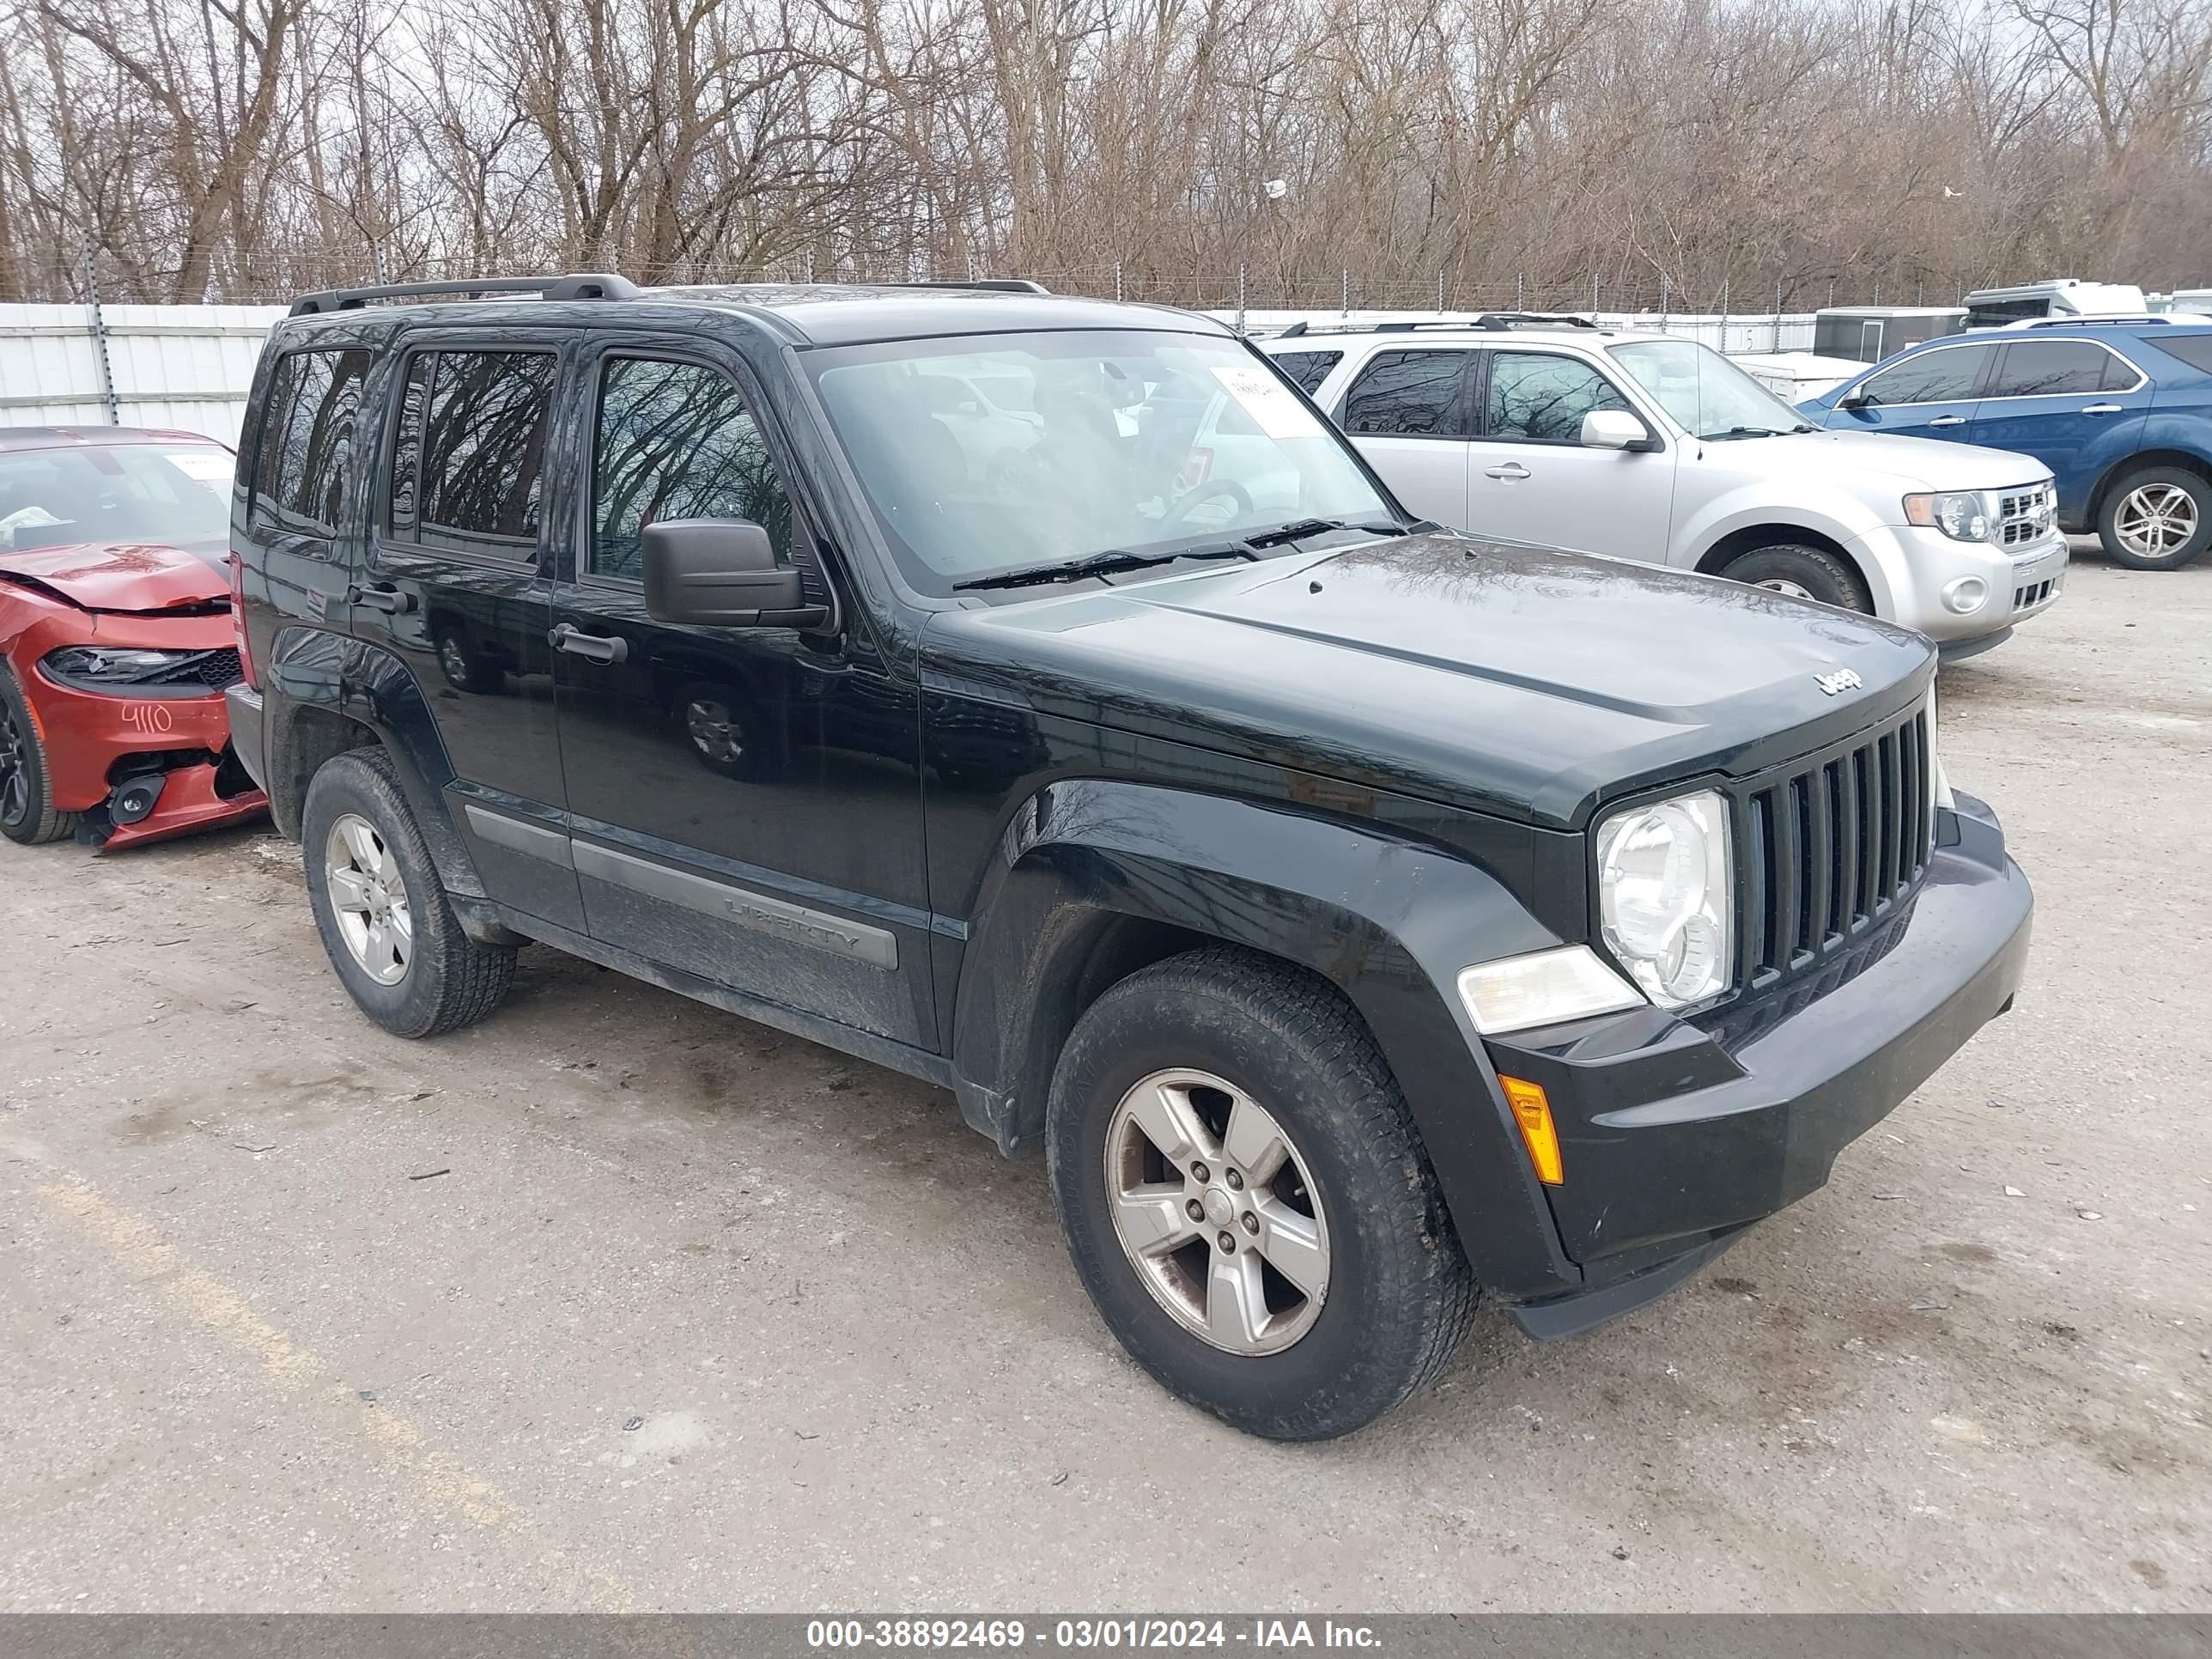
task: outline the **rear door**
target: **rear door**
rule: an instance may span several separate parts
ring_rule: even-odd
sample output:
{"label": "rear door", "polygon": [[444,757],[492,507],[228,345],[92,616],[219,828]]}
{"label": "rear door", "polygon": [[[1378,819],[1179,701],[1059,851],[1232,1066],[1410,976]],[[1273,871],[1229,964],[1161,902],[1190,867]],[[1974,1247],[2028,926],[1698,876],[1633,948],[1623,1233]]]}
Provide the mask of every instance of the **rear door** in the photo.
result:
{"label": "rear door", "polygon": [[1468,516],[1468,441],[1472,432],[1468,386],[1476,354],[1467,347],[1378,350],[1355,374],[1345,394],[1338,422],[1405,506],[1418,515],[1454,528],[1466,527]]}
{"label": "rear door", "polygon": [[398,372],[386,490],[376,507],[369,560],[351,594],[354,631],[398,654],[424,692],[453,771],[452,809],[490,896],[528,915],[580,932],[584,913],[568,855],[552,673],[549,520],[555,480],[571,472],[559,452],[574,439],[555,429],[554,395],[568,342],[556,331],[502,329],[491,337],[438,331],[410,337]]}
{"label": "rear door", "polygon": [[1579,441],[1583,416],[1600,410],[1638,413],[1622,390],[1595,366],[1573,354],[1532,349],[1486,349],[1477,390],[1478,436],[1470,447],[1468,526],[1473,532],[1652,562],[1663,562],[1668,548],[1677,447],[1650,453],[1586,447]]}
{"label": "rear door", "polygon": [[1831,428],[1967,441],[1983,386],[2001,347],[1995,342],[1934,347],[1879,368],[1839,394],[1838,403],[1854,398],[1865,400],[1860,407],[1838,410],[1826,422]]}
{"label": "rear door", "polygon": [[2151,381],[2134,363],[2098,340],[2027,337],[2006,343],[1977,409],[1971,431],[1972,442],[2031,455],[2051,468],[2057,481],[2061,516],[2069,521],[2083,520],[2094,476],[2111,458],[2131,449],[2154,396]]}

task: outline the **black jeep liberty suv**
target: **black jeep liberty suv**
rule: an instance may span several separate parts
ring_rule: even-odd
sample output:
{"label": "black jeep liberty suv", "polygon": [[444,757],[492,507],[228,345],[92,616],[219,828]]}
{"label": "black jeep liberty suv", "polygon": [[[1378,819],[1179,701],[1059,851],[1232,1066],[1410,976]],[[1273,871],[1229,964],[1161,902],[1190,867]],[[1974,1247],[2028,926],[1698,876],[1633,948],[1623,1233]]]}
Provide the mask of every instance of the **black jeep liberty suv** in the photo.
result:
{"label": "black jeep liberty suv", "polygon": [[334,969],[372,1021],[428,1037],[491,1014],[526,941],[550,945],[951,1090],[967,1121],[1011,1154],[1042,1147],[1074,1266],[1113,1333],[1169,1389],[1251,1432],[1294,1440],[1343,1434],[1391,1408],[1441,1367],[1485,1291],[1536,1337],[1566,1335],[1650,1300],[1826,1178],[1833,1160],[2014,999],[2032,899],[1988,809],[1948,791],[1934,755],[1934,648],[1916,633],[1724,580],[1449,534],[1418,521],[1269,362],[1202,316],[1049,295],[1028,285],[640,289],[609,276],[323,293],[301,300],[269,339],[246,416],[231,535],[245,684],[229,693],[238,749],[303,851],[313,913]]}

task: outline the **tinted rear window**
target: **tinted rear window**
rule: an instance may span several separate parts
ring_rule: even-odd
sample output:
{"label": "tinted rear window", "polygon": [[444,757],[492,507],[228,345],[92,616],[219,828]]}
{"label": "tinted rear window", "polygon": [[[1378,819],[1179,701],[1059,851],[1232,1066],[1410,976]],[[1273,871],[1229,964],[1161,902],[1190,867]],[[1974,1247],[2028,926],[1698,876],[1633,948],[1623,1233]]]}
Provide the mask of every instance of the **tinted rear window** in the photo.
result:
{"label": "tinted rear window", "polygon": [[392,533],[488,556],[528,560],[535,555],[544,493],[543,468],[557,358],[548,352],[446,351],[412,359],[402,397],[403,423],[392,478]]}
{"label": "tinted rear window", "polygon": [[255,519],[307,533],[333,534],[341,527],[350,475],[361,390],[370,367],[370,353],[362,349],[289,352],[280,360],[271,382],[256,453],[252,512]]}
{"label": "tinted rear window", "polygon": [[1995,398],[2081,395],[2112,386],[2130,386],[2139,377],[2101,346],[2087,340],[2044,340],[2013,343],[2007,347],[1994,381],[1984,395]]}
{"label": "tinted rear window", "polygon": [[1347,394],[1342,426],[1346,431],[1357,434],[1463,436],[1456,409],[1463,373],[1472,354],[1463,350],[1406,350],[1380,353],[1363,369]]}

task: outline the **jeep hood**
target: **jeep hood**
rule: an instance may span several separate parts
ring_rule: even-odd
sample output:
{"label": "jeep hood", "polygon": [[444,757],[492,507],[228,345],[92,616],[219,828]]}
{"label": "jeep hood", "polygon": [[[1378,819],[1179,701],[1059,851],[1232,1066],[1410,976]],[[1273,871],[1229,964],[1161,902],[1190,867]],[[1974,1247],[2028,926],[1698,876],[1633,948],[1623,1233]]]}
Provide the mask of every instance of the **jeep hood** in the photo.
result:
{"label": "jeep hood", "polygon": [[130,544],[80,544],[18,552],[0,552],[0,582],[14,577],[25,585],[46,590],[85,610],[105,612],[158,613],[181,608],[203,608],[212,601],[227,599],[228,589],[225,577],[206,556],[177,545]]}
{"label": "jeep hood", "polygon": [[933,687],[1553,827],[1579,828],[1599,802],[1672,777],[1759,770],[1869,725],[1921,696],[1934,671],[1935,651],[1921,635],[1880,622],[1714,578],[1528,546],[1434,534],[937,615],[926,635],[927,675]]}

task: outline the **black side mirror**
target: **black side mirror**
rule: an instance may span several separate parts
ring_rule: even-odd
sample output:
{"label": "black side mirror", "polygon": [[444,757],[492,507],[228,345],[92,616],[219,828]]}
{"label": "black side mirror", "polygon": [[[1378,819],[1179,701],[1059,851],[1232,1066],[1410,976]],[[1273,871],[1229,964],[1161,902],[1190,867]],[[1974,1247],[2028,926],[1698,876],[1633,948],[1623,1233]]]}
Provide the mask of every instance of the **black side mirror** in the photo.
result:
{"label": "black side mirror", "polygon": [[668,520],[645,526],[640,535],[645,595],[649,615],[661,622],[710,626],[813,626],[826,619],[823,608],[807,605],[799,571],[777,563],[769,534],[761,525],[741,520]]}
{"label": "black side mirror", "polygon": [[1839,400],[1836,406],[1840,411],[1853,411],[1872,407],[1874,400],[1860,393],[1855,393]]}

